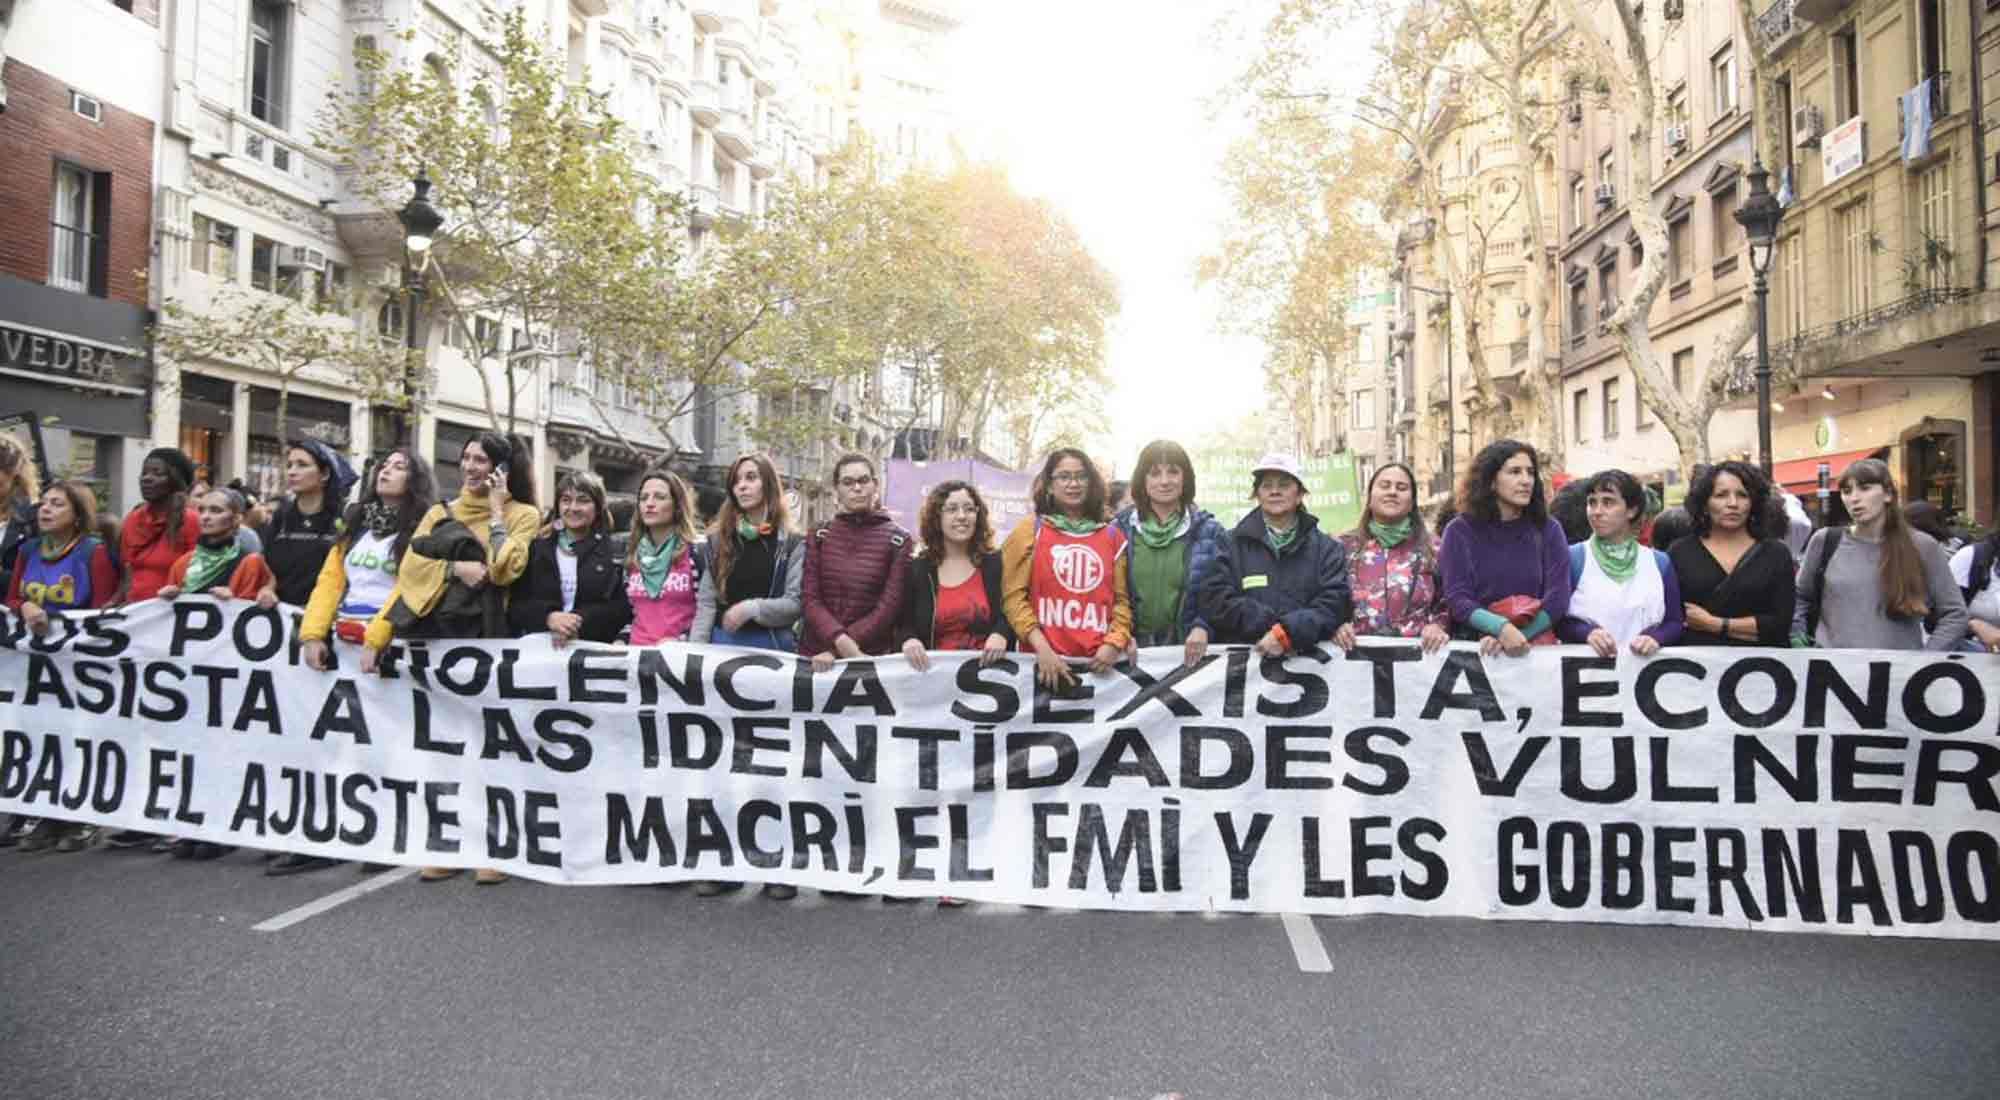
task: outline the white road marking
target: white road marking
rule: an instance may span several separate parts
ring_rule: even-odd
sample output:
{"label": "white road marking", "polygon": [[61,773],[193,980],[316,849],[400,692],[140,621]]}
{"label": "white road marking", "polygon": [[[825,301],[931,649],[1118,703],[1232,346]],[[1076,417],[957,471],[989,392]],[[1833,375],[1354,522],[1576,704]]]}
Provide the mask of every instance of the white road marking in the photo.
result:
{"label": "white road marking", "polygon": [[277,915],[253,926],[253,931],[264,932],[280,931],[331,910],[348,902],[416,875],[420,869],[416,867],[399,867],[373,876],[313,901]]}
{"label": "white road marking", "polygon": [[1327,973],[1332,971],[1331,960],[1319,935],[1309,916],[1296,913],[1286,913],[1281,915],[1283,926],[1300,970],[1309,973]]}

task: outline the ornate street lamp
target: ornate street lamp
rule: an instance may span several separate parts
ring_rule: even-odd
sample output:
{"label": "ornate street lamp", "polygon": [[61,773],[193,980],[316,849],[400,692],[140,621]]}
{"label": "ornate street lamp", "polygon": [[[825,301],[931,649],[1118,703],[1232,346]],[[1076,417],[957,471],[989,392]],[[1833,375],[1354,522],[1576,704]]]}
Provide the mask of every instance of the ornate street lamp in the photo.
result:
{"label": "ornate street lamp", "polygon": [[1768,478],[1772,471],[1772,427],[1771,366],[1768,344],[1768,272],[1775,246],[1775,233],[1785,211],[1768,188],[1769,173],[1761,163],[1761,156],[1754,156],[1748,173],[1749,189],[1747,198],[1733,216],[1745,228],[1754,280],[1756,310],[1758,430],[1759,460],[1763,471]]}
{"label": "ornate street lamp", "polygon": [[[424,294],[424,270],[430,248],[445,219],[427,199],[432,184],[421,166],[413,182],[413,197],[396,215],[405,231],[402,282],[407,299],[405,309],[406,348],[420,352],[418,314]],[[413,405],[401,411],[400,443],[416,449],[415,426],[417,419]],[[406,365],[405,396],[413,403],[417,389]]]}

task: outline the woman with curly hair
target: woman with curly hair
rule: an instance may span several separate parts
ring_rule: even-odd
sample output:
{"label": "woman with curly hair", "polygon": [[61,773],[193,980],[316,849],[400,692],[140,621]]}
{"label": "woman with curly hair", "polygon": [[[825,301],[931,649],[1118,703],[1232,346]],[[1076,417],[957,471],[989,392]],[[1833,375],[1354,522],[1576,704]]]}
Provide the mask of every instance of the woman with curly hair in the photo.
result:
{"label": "woman with curly hair", "polygon": [[1794,606],[1794,560],[1784,540],[1786,531],[1782,509],[1774,507],[1769,483],[1758,468],[1735,460],[1704,468],[1691,485],[1685,506],[1693,530],[1666,548],[1680,586],[1684,615],[1682,645],[1785,646]]}
{"label": "woman with curly hair", "polygon": [[1838,491],[1853,524],[1845,530],[1833,526],[1814,533],[1803,555],[1791,631],[1793,644],[1833,648],[1898,649],[1948,653],[1957,649],[1967,633],[1967,615],[1962,593],[1952,578],[1946,553],[1933,537],[1908,526],[1888,464],[1873,458],[1855,461],[1839,476]]}
{"label": "woman with curly hair", "polygon": [[1019,524],[1002,545],[1004,576],[1003,610],[1014,632],[1035,655],[1038,679],[1045,687],[1070,686],[1076,679],[1065,659],[1087,659],[1092,673],[1106,673],[1119,661],[1131,638],[1132,615],[1124,560],[1128,546],[1123,532],[1110,522],[1106,480],[1084,452],[1071,446],[1052,450],[1031,487],[1036,513]]}
{"label": "woman with curly hair", "polygon": [[901,619],[898,624],[902,652],[915,670],[928,671],[928,651],[981,651],[981,663],[992,663],[1013,644],[1013,635],[1001,610],[1003,575],[1001,559],[993,547],[990,511],[979,491],[968,481],[950,480],[931,488],[920,513],[920,551],[909,571]]}
{"label": "woman with curly hair", "polygon": [[34,463],[24,448],[11,437],[0,434],[0,592],[4,592],[11,581],[10,573],[23,546],[35,542],[38,526],[37,514],[43,497],[38,485]]}
{"label": "woman with curly hair", "polygon": [[1568,542],[1561,525],[1550,515],[1536,452],[1528,443],[1502,439],[1486,446],[1477,454],[1459,489],[1460,515],[1445,529],[1441,565],[1447,606],[1459,637],[1479,640],[1483,654],[1525,656],[1531,644],[1555,644],[1554,625],[1567,611],[1570,593]]}

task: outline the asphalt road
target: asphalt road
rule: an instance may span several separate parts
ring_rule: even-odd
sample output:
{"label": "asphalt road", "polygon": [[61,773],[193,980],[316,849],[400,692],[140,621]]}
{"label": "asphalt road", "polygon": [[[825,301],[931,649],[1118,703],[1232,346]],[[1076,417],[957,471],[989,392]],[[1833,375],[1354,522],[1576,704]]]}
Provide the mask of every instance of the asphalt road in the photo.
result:
{"label": "asphalt road", "polygon": [[1280,918],[1073,913],[836,900],[807,891],[789,905],[746,893],[708,902],[682,890],[397,881],[272,932],[254,927],[368,878],[350,867],[273,881],[247,852],[207,865],[99,850],[77,855],[0,855],[0,1098],[62,1098],[555,1097],[1188,1097],[1926,1097],[2000,1097],[2000,944],[1387,917],[1310,921],[1331,967],[1308,973]]}

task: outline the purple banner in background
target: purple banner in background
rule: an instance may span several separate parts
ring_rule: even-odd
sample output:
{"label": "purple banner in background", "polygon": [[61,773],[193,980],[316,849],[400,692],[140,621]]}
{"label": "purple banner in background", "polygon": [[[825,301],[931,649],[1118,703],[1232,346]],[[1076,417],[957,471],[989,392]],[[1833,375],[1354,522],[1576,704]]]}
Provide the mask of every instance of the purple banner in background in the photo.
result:
{"label": "purple banner in background", "polygon": [[1030,496],[1031,474],[1003,469],[972,460],[922,462],[892,460],[887,463],[884,505],[898,524],[920,537],[919,520],[923,501],[934,486],[950,480],[965,480],[975,485],[989,507],[996,547],[1016,525],[1033,512]]}

